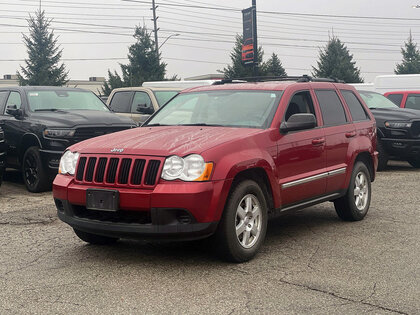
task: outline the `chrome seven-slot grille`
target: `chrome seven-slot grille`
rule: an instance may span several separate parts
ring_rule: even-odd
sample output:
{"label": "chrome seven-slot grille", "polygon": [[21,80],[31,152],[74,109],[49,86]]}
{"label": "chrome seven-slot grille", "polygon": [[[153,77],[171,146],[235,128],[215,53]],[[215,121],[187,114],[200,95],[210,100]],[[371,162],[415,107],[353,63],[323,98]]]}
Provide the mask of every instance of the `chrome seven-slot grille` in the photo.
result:
{"label": "chrome seven-slot grille", "polygon": [[157,158],[130,156],[119,157],[111,156],[81,156],[76,171],[76,181],[78,182],[105,185],[111,185],[141,187],[153,187],[157,183],[162,160]]}

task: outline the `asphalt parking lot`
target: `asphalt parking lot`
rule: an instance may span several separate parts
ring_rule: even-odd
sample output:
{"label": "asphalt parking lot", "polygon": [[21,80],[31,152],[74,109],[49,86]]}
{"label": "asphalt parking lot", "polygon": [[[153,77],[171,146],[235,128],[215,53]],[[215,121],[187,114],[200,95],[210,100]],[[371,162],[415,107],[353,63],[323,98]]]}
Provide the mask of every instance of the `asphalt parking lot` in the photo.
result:
{"label": "asphalt parking lot", "polygon": [[252,261],[238,265],[222,262],[209,251],[206,242],[163,244],[123,241],[109,247],[86,245],[75,236],[69,227],[57,219],[51,193],[31,194],[26,192],[17,172],[8,172],[0,193],[0,314],[27,313],[47,314],[68,313],[114,314],[119,313],[187,313],[240,314],[245,313],[310,314],[356,314],[367,312],[378,314],[418,314],[420,310],[420,208],[419,183],[420,173],[404,163],[394,162],[388,171],[379,173],[373,187],[373,197],[370,211],[364,221],[353,223],[342,222],[337,217],[331,202],[309,208],[292,215],[270,222],[265,245],[259,255]]}

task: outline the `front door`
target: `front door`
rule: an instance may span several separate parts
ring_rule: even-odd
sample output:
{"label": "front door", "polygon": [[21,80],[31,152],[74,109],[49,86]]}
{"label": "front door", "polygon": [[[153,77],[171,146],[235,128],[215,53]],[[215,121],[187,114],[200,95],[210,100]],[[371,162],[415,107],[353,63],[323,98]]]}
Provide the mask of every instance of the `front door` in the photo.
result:
{"label": "front door", "polygon": [[324,194],[326,186],[325,163],[326,165],[325,137],[323,129],[319,127],[319,119],[314,107],[313,99],[310,90],[305,91],[299,91],[292,96],[282,121],[287,121],[293,114],[302,113],[313,113],[317,119],[318,127],[313,129],[291,132],[283,135],[278,142],[277,174],[281,191],[282,207],[298,202],[316,197]]}

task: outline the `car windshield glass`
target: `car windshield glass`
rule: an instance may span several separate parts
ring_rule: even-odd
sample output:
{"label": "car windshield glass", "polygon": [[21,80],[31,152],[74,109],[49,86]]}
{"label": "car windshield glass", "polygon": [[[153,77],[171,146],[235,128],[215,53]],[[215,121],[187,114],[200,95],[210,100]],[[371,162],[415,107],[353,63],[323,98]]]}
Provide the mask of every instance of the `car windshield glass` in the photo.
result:
{"label": "car windshield glass", "polygon": [[31,111],[55,111],[59,110],[61,111],[84,110],[109,111],[105,104],[94,94],[88,91],[52,90],[41,90],[37,91],[28,91],[27,94],[29,105]]}
{"label": "car windshield glass", "polygon": [[260,128],[267,128],[271,123],[279,103],[282,92],[278,91],[267,91],[221,90],[180,94],[160,109],[152,119],[148,123],[142,126],[153,125],[163,126],[166,125],[190,125],[213,126],[243,127]]}
{"label": "car windshield glass", "polygon": [[391,101],[387,98],[381,94],[373,92],[359,92],[361,96],[369,108],[398,108],[398,106],[396,105]]}
{"label": "car windshield glass", "polygon": [[178,91],[154,91],[154,94],[157,100],[159,107],[163,106],[164,105],[171,99],[179,93]]}

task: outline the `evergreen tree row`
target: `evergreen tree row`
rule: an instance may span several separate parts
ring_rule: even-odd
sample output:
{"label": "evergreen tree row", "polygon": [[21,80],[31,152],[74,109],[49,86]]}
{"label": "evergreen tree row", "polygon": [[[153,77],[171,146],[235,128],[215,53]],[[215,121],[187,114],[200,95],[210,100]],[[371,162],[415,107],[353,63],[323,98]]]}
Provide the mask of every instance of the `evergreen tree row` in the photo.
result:
{"label": "evergreen tree row", "polygon": [[[28,57],[25,61],[26,65],[17,72],[20,85],[53,85],[58,86],[65,85],[68,81],[68,73],[64,64],[60,61],[63,51],[58,44],[57,39],[49,28],[52,20],[46,17],[44,11],[37,11],[35,16],[29,16],[28,23],[30,32],[29,36],[23,35],[23,40],[27,49]],[[167,64],[161,61],[161,55],[157,54],[155,44],[150,32],[144,27],[137,26],[133,36],[136,42],[129,47],[128,64],[120,64],[122,77],[115,71],[108,70],[108,79],[103,88],[103,92],[106,96],[115,88],[133,86],[141,86],[144,81],[178,80],[176,75],[171,78],[165,78]],[[363,81],[352,55],[343,42],[337,37],[333,36],[319,52],[319,58],[316,67],[312,67],[312,76],[335,78],[350,83],[359,83]],[[230,55],[231,64],[219,71],[227,78],[242,78],[256,76],[287,76],[286,72],[278,55],[273,53],[267,61],[263,61],[263,48],[258,46],[257,63],[255,67],[245,66],[242,61],[242,36],[237,35],[235,45]],[[401,51],[403,59],[401,63],[396,65],[395,74],[420,74],[420,52],[410,32],[410,36]]]}

